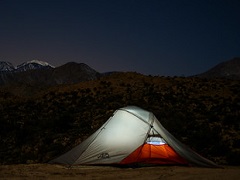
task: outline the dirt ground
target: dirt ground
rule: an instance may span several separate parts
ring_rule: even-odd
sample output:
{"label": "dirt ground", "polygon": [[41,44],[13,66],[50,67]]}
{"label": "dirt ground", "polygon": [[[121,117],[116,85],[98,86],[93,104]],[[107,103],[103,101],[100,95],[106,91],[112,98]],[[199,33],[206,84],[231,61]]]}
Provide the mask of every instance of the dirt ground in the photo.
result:
{"label": "dirt ground", "polygon": [[92,179],[96,180],[101,179],[107,180],[108,179],[140,179],[144,180],[149,179],[168,179],[179,179],[192,180],[196,179],[223,180],[230,180],[234,179],[239,180],[240,178],[240,167],[230,167],[228,166],[221,169],[209,168],[186,167],[172,166],[140,167],[142,168],[122,168],[106,166],[80,166],[76,167],[68,168],[64,166],[47,164],[23,164],[19,165],[0,165],[0,179],[64,179]]}

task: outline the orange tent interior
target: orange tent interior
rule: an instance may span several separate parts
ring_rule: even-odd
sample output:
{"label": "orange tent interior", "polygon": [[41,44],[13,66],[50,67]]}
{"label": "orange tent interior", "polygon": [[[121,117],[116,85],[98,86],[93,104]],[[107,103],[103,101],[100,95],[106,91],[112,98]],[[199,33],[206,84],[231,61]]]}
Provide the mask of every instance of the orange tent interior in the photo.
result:
{"label": "orange tent interior", "polygon": [[145,143],[145,144],[141,146],[138,148],[123,160],[122,160],[120,164],[142,163],[147,164],[180,164],[184,165],[188,164],[185,160],[174,151],[169,145],[165,144],[161,145],[157,145],[149,144]]}

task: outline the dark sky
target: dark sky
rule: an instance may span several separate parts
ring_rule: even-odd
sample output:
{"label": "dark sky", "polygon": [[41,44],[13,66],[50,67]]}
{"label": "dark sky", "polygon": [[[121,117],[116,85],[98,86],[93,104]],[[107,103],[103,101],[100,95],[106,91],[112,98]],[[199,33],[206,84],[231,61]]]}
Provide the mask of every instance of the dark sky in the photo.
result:
{"label": "dark sky", "polygon": [[134,71],[145,74],[170,76],[177,75],[194,75],[205,71],[219,63],[240,56],[240,0],[74,0],[0,0],[0,61],[8,61],[16,65],[31,60],[36,59],[48,62],[55,66],[59,66],[71,61],[86,63],[91,67],[100,72],[115,71]]}

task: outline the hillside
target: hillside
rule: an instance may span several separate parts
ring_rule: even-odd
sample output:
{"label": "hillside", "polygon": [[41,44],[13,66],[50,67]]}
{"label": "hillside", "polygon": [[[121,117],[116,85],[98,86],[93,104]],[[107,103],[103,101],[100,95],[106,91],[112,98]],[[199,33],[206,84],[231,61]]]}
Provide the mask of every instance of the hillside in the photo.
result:
{"label": "hillside", "polygon": [[0,160],[2,164],[11,163],[35,163],[46,162],[63,153],[70,149],[85,139],[96,130],[109,118],[116,109],[129,105],[135,105],[153,112],[160,122],[177,138],[204,156],[220,164],[240,165],[240,84],[238,80],[208,79],[194,77],[190,78],[178,77],[160,77],[146,76],[135,73],[115,73],[108,76],[93,80],[70,85],[58,85],[27,98],[21,98],[10,92],[0,89],[0,112],[2,117],[0,120],[1,124],[0,129]]}
{"label": "hillside", "polygon": [[197,75],[198,77],[211,78],[219,78],[236,79],[240,79],[240,58],[238,57],[221,63],[217,65],[205,72],[201,74]]}

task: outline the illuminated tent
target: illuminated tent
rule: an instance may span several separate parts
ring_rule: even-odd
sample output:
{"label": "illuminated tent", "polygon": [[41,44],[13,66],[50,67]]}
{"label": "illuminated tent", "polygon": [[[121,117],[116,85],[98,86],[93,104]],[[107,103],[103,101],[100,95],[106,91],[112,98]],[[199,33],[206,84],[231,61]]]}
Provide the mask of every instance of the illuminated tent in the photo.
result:
{"label": "illuminated tent", "polygon": [[118,165],[132,165],[136,164],[145,165],[160,165],[158,164],[167,165],[191,165],[209,167],[217,167],[217,165],[211,161],[201,156],[180,142],[163,127],[154,115],[155,114],[134,106],[129,106],[127,107],[116,110],[112,117],[109,118],[107,122],[88,138],[80,144],[71,150],[59,157],[51,161],[50,163],[56,163],[72,165]]}

